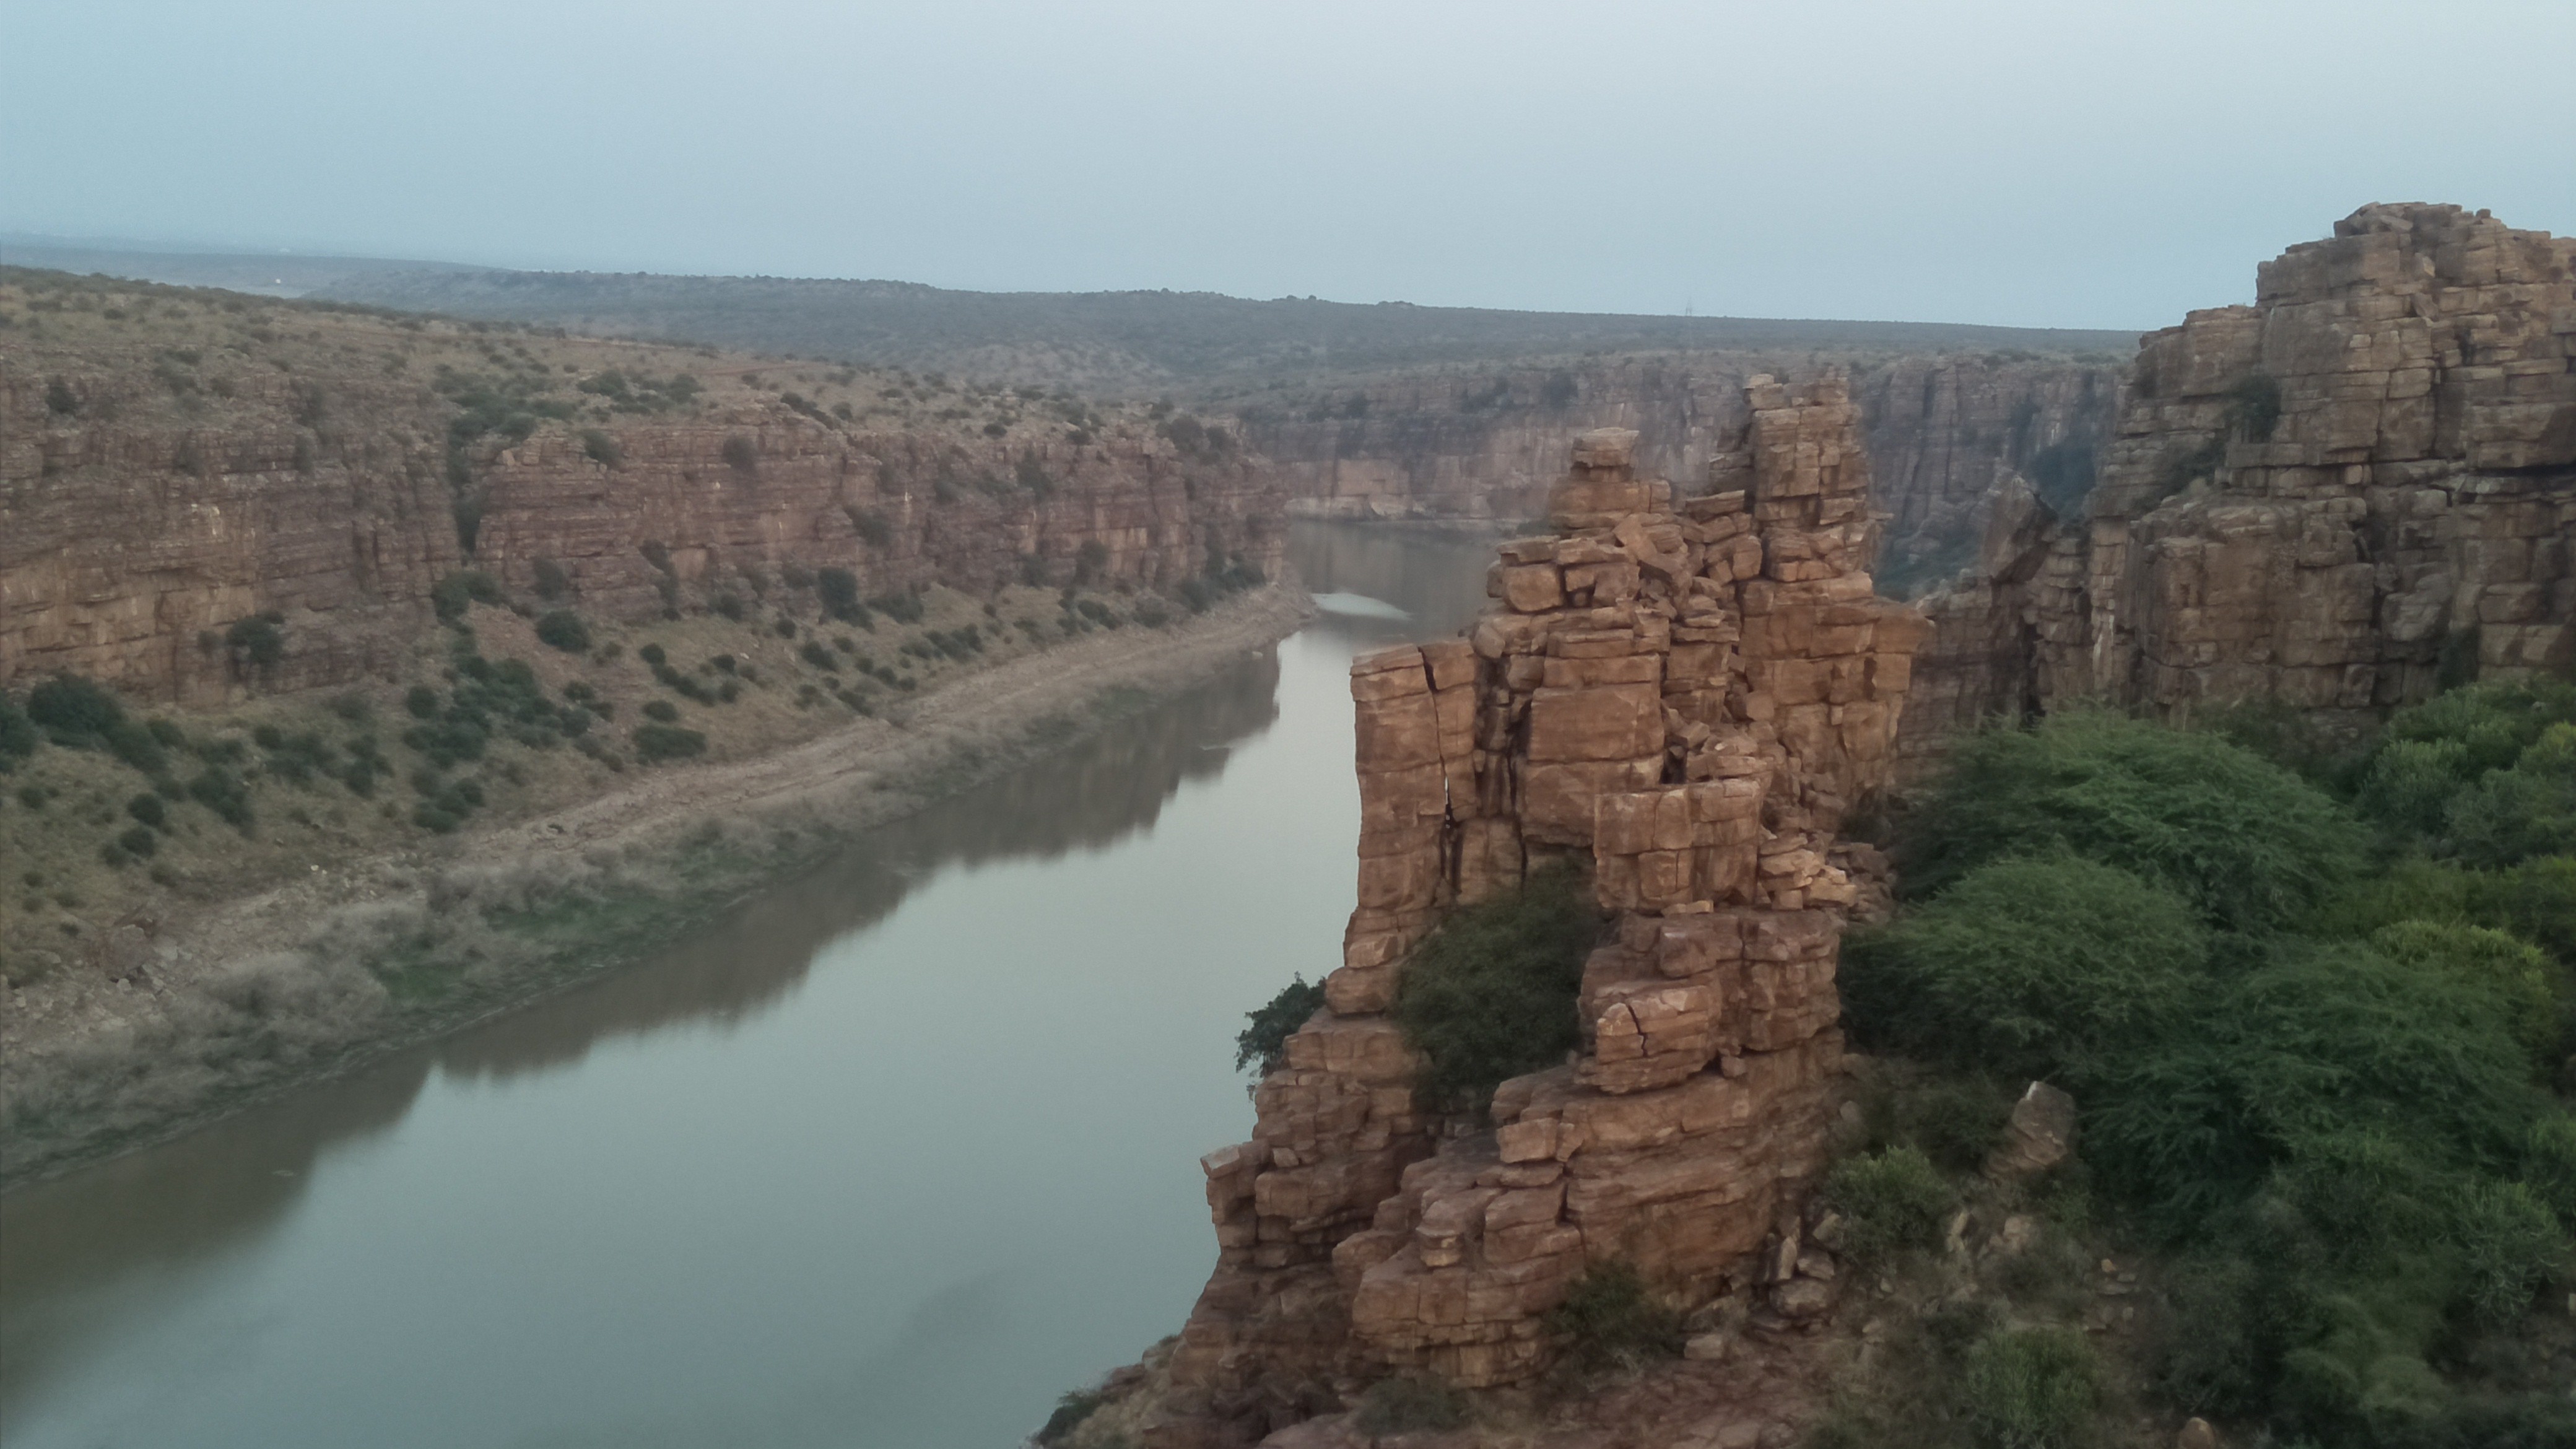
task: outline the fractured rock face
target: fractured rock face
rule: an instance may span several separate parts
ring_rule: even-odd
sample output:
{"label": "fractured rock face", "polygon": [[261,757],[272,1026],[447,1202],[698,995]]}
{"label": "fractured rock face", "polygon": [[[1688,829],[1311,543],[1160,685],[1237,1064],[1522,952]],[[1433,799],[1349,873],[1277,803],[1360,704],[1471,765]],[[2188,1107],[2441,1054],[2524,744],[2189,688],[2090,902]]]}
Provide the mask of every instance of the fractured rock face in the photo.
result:
{"label": "fractured rock face", "polygon": [[[584,437],[549,430],[502,451],[478,475],[484,494],[470,552],[462,542],[435,443],[453,410],[425,389],[376,378],[333,379],[333,405],[346,445],[300,455],[293,378],[243,381],[221,427],[155,410],[156,378],[133,364],[76,375],[81,414],[56,413],[40,368],[0,371],[0,685],[61,670],[84,674],[142,699],[215,707],[249,687],[219,643],[227,624],[270,610],[284,621],[284,657],[254,682],[267,693],[398,677],[432,620],[431,590],[456,569],[480,569],[515,591],[533,587],[542,562],[560,571],[582,611],[626,620],[659,616],[668,596],[700,604],[730,591],[757,598],[768,581],[793,570],[848,569],[869,596],[936,582],[981,593],[1014,581],[1067,582],[1088,565],[1099,581],[1171,587],[1230,557],[1275,576],[1285,547],[1284,497],[1263,464],[1238,457],[1214,462],[1183,457],[1167,439],[1120,430],[1084,447],[830,424],[763,401],[686,421],[610,419],[615,467],[589,455]],[[1025,465],[1051,478],[1045,493],[952,487],[949,477],[1005,477]]]}
{"label": "fractured rock face", "polygon": [[2566,668],[2576,657],[2576,240],[2521,230],[2454,206],[2367,206],[2337,225],[2333,239],[2299,245],[2259,268],[2256,303],[2201,311],[2144,341],[2086,518],[2052,519],[2026,493],[1996,506],[1976,576],[1927,604],[1938,626],[1922,697],[1908,718],[1907,754],[1928,755],[1953,728],[2091,695],[2173,717],[2245,700],[2279,703],[2332,725],[2426,698],[2444,682]]}
{"label": "fractured rock face", "polygon": [[[1857,895],[1836,831],[1849,806],[1885,780],[1921,617],[1875,596],[1863,567],[1874,541],[1855,410],[1837,378],[1793,391],[1759,377],[1747,388],[1750,424],[1711,468],[1712,492],[1687,498],[1633,468],[1633,432],[1586,433],[1550,502],[1555,534],[1503,544],[1488,611],[1465,640],[1386,650],[1352,665],[1362,803],[1358,900],[1322,1011],[1288,1041],[1285,1065],[1258,1087],[1255,1138],[1205,1160],[1223,1256],[1173,1359],[1174,1382],[1203,1395],[1215,1418],[1277,1416],[1337,1377],[1425,1371],[1466,1386],[1513,1382],[1545,1367],[1541,1318],[1590,1262],[1623,1258],[1671,1291],[1702,1293],[1767,1239],[1822,1163],[1831,1082],[1842,1058],[1833,976],[1843,907]],[[1534,866],[1570,855],[1588,860],[1614,935],[1588,960],[1577,1005],[1586,1046],[1573,1063],[1501,1084],[1483,1121],[1442,1119],[1413,1100],[1416,1060],[1385,1013],[1407,954],[1448,909],[1516,887]]]}

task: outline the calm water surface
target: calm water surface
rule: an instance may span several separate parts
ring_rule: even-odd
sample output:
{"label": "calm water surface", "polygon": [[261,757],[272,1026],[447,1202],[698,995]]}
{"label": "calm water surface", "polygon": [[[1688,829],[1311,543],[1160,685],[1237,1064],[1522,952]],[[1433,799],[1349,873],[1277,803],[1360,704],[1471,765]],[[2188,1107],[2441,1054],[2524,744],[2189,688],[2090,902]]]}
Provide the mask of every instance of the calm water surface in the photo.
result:
{"label": "calm water surface", "polygon": [[1228,1070],[1241,1015],[1291,977],[1330,969],[1352,893],[1356,805],[1345,663],[1358,648],[1452,630],[1480,600],[1485,543],[1300,524],[1295,557],[1330,611],[1312,628],[1119,731],[893,827],[641,967],[163,1147],[0,1200],[0,1437],[12,1449],[118,1446],[1010,1446],[1043,1418],[1054,1398],[1177,1328],[1215,1256],[1194,1158],[1249,1131],[1244,1082]]}

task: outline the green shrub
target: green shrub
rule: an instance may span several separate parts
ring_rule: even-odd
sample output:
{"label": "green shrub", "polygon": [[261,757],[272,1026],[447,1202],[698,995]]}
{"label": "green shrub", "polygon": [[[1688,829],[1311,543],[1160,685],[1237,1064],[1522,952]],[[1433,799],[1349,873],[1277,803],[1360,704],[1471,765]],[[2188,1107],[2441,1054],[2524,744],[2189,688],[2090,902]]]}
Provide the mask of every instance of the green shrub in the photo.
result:
{"label": "green shrub", "polygon": [[1602,924],[1577,871],[1560,866],[1540,871],[1516,891],[1456,911],[1415,949],[1400,978],[1392,1016],[1424,1063],[1417,1089],[1430,1099],[1482,1111],[1501,1080],[1556,1064],[1579,1042],[1575,1003],[1585,957],[1601,936]]}
{"label": "green shrub", "polygon": [[746,476],[756,474],[758,455],[756,445],[748,435],[734,433],[725,439],[720,450],[721,459],[735,471]]}
{"label": "green shrub", "polygon": [[1237,1051],[1233,1066],[1239,1072],[1252,1065],[1256,1075],[1265,1077],[1277,1069],[1283,1060],[1286,1041],[1325,1003],[1322,985],[1306,983],[1300,974],[1261,1007],[1245,1015],[1250,1024],[1236,1037]]}
{"label": "green shrub", "polygon": [[186,788],[189,796],[205,806],[246,836],[252,832],[253,819],[247,787],[238,775],[221,765],[210,763],[188,782]]}
{"label": "green shrub", "polygon": [[12,769],[16,763],[32,755],[42,738],[34,722],[30,720],[15,695],[5,690],[0,690],[0,773]]}
{"label": "green shrub", "polygon": [[699,756],[705,752],[707,738],[700,732],[658,722],[639,725],[630,734],[637,756],[648,763]]}
{"label": "green shrub", "polygon": [[166,823],[166,806],[159,795],[146,792],[132,797],[126,805],[127,813],[141,825],[157,829]]}
{"label": "green shrub", "polygon": [[1963,1385],[1976,1443],[1995,1449],[2070,1449],[2088,1441],[2101,1394],[2101,1369],[2095,1353],[2080,1333],[2060,1327],[2001,1330],[1979,1341],[1967,1354]]}
{"label": "green shrub", "polygon": [[2507,1326],[2522,1317],[2539,1288],[2566,1259],[2566,1239],[2560,1221],[2540,1195],[2523,1183],[2482,1180],[2472,1183],[2453,1215],[2452,1233],[2462,1257],[2465,1305],[2475,1320],[2489,1326]]}
{"label": "green shrub", "polygon": [[846,512],[854,530],[863,541],[875,548],[884,549],[892,545],[895,538],[894,522],[881,511],[861,510],[852,505]]}
{"label": "green shrub", "polygon": [[623,459],[622,449],[616,440],[604,430],[593,428],[582,431],[583,452],[585,457],[612,469],[621,468]]}
{"label": "green shrub", "polygon": [[1958,1197],[1925,1153],[1913,1147],[1893,1147],[1882,1152],[1846,1158],[1831,1170],[1822,1189],[1826,1203],[1846,1219],[1837,1251],[1865,1269],[1885,1266],[1904,1254],[1936,1248]]}
{"label": "green shrub", "polygon": [[2249,948],[2249,969],[2214,992],[2193,1029],[2135,1045],[2124,1060],[2097,1066],[2086,1099],[2085,1156],[2129,1196],[2154,1206],[2175,1226],[2198,1223],[2254,1192],[2277,1165],[2357,1132],[2371,1133],[2428,1164],[2501,1163],[2519,1146],[2534,1105],[2525,1053],[2511,1032],[2509,1006],[2498,993],[2449,975],[2397,964],[2362,944],[2288,940]]}
{"label": "green shrub", "polygon": [[2116,867],[2167,886],[2190,900],[2214,925],[2246,931],[2287,925],[2361,867],[2365,832],[2337,803],[2299,777],[2226,741],[2099,713],[2078,711],[2051,717],[2032,728],[1991,729],[1965,740],[1904,840],[1904,885],[1910,899],[1935,896],[1986,863],[2009,856],[2072,854]]}
{"label": "green shrub", "polygon": [[2203,1250],[2180,1259],[2165,1273],[2166,1306],[2148,1345],[2147,1366],[2159,1396],[2187,1414],[2239,1415],[2259,1409],[2277,1351],[2278,1324],[2267,1322],[2259,1306],[2273,1297],[2256,1266],[2238,1253]]}
{"label": "green shrub", "polygon": [[1593,1263],[1569,1288],[1565,1297],[1544,1316],[1543,1327],[1566,1368],[1580,1375],[1638,1367],[1655,1359],[1678,1356],[1683,1342],[1683,1314],[1654,1297],[1633,1265],[1613,1260]]}
{"label": "green shrub", "polygon": [[2356,802],[2364,812],[2398,834],[2445,855],[2502,868],[2541,855],[2576,852],[2576,684],[2546,680],[2514,680],[2466,685],[2394,715],[2362,779]]}
{"label": "green shrub", "polygon": [[137,825],[128,828],[116,837],[115,843],[130,855],[140,858],[148,858],[156,852],[159,838],[154,831],[142,825]]}
{"label": "green shrub", "polygon": [[1940,1168],[1962,1172],[1979,1170],[2002,1138],[2015,1097],[1985,1077],[1942,1077],[1900,1096],[1894,1104],[1894,1123],[1900,1141],[1919,1148]]}
{"label": "green shrub", "polygon": [[845,622],[857,623],[867,617],[866,607],[860,600],[857,576],[848,569],[826,568],[816,572],[815,585],[819,599],[828,617]]}
{"label": "green shrub", "polygon": [[1096,1392],[1076,1391],[1062,1395],[1048,1419],[1032,1438],[1034,1443],[1044,1449],[1065,1443],[1076,1429],[1106,1402],[1105,1396]]}
{"label": "green shrub", "polygon": [[2464,860],[2489,867],[2510,866],[2537,856],[2576,853],[2576,724],[2554,724],[2524,751],[2512,768],[2487,773],[2452,801],[2444,821],[2448,847]]}
{"label": "green shrub", "polygon": [[2446,973],[2481,990],[2494,992],[2505,1001],[2515,1034],[2541,1063],[2553,1062],[2561,1031],[2563,977],[2543,951],[2504,931],[2452,921],[2437,922],[2417,919],[2400,921],[2382,928],[2369,937],[2371,946],[2394,962]]}
{"label": "green shrub", "polygon": [[540,615],[535,622],[535,636],[542,643],[565,652],[582,653],[591,647],[592,637],[583,620],[571,610],[558,609]]}
{"label": "green shrub", "polygon": [[540,599],[551,602],[564,598],[572,592],[572,581],[566,570],[552,558],[539,557],[534,562],[532,570],[534,591]]}
{"label": "green shrub", "polygon": [[1377,1381],[1362,1394],[1351,1424],[1362,1434],[1373,1436],[1453,1430],[1464,1426],[1468,1418],[1466,1402],[1458,1392],[1437,1379],[1402,1376]]}
{"label": "green shrub", "polygon": [[1843,976],[1849,1020],[1864,1040],[2026,1077],[2051,1075],[2171,1022],[2189,1006],[2208,966],[2208,942],[2190,903],[2171,890],[2106,865],[2071,857],[2048,860],[2009,857],[1980,866],[1935,900],[1850,951]]}
{"label": "green shrub", "polygon": [[463,621],[472,603],[499,604],[504,600],[499,585],[489,574],[478,570],[460,570],[446,575],[432,589],[433,612],[441,622],[452,624]]}
{"label": "green shrub", "polygon": [[281,615],[263,614],[236,621],[226,630],[225,641],[237,660],[259,667],[273,666],[284,658],[284,636],[280,626]]}
{"label": "green shrub", "polygon": [[664,723],[675,722],[679,716],[675,706],[664,700],[656,699],[649,701],[642,707],[642,711],[648,719]]}
{"label": "green shrub", "polygon": [[2270,440],[2282,411],[2281,391],[2277,379],[2256,371],[2247,375],[2228,389],[2224,416],[2228,427],[2235,435],[2249,442],[2261,443]]}
{"label": "green shrub", "polygon": [[2521,1178],[2572,1232],[2576,1232],[2576,1115],[2559,1112],[2540,1114],[2527,1131]]}
{"label": "green shrub", "polygon": [[75,747],[93,747],[126,718],[121,707],[109,690],[78,675],[59,674],[33,687],[24,705],[25,717],[59,743]]}
{"label": "green shrub", "polygon": [[816,640],[808,639],[800,647],[799,656],[805,663],[820,669],[837,672],[839,667],[838,662],[831,652]]}

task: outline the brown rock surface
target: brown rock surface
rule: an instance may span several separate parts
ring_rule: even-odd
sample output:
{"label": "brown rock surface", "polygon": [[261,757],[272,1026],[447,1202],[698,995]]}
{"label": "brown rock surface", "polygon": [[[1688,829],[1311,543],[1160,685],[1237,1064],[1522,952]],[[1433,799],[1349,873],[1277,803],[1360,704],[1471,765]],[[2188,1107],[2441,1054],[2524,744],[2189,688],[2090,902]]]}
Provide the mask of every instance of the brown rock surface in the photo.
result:
{"label": "brown rock surface", "polygon": [[[1530,365],[1484,374],[1389,375],[1334,395],[1333,406],[1302,415],[1245,409],[1246,435],[1277,466],[1299,515],[1353,518],[1530,518],[1542,513],[1559,463],[1581,432],[1606,425],[1637,431],[1636,466],[1649,474],[1694,479],[1731,446],[1751,418],[1743,384],[1757,372],[1804,378],[1823,371],[1813,354],[1677,353],[1572,360],[1562,366]],[[1844,357],[1875,482],[1872,505],[1890,516],[1882,572],[1927,582],[1968,562],[2000,478],[2027,475],[2054,496],[2073,496],[2090,482],[2123,385],[2124,366],[2105,354],[1881,353]]]}
{"label": "brown rock surface", "polygon": [[[1550,494],[1555,535],[1503,544],[1491,607],[1467,639],[1381,651],[1352,665],[1362,803],[1357,901],[1324,1009],[1288,1041],[1285,1065],[1258,1086],[1254,1138],[1204,1160],[1222,1258],[1171,1359],[1172,1381],[1201,1406],[1154,1431],[1173,1445],[1251,1436],[1337,1404],[1336,1383],[1412,1370],[1473,1386],[1519,1381],[1546,1366],[1541,1318],[1589,1262],[1622,1257],[1670,1293],[1704,1296],[1769,1237],[1821,1165],[1833,1079],[1842,1057],[1833,979],[1842,907],[1857,894],[1834,836],[1849,805],[1885,779],[1921,617],[1875,596],[1864,567],[1873,539],[1857,411],[1838,377],[1792,390],[1759,375],[1747,385],[1748,425],[1708,469],[1713,492],[1686,498],[1634,468],[1635,433],[1598,429],[1572,443],[1576,466]],[[1516,886],[1533,866],[1570,854],[1588,860],[1615,934],[1587,963],[1578,1009],[1587,1046],[1574,1063],[1501,1084],[1485,1123],[1426,1112],[1411,1092],[1417,1060],[1386,1016],[1406,954],[1449,908]]]}
{"label": "brown rock surface", "polygon": [[2576,243],[2445,205],[2367,206],[2336,225],[2334,238],[2298,245],[2259,269],[2255,304],[2204,310],[2144,340],[2086,517],[2056,520],[2019,489],[1994,508],[1977,574],[1926,605],[1937,625],[1904,750],[1921,758],[1955,727],[2092,695],[2171,717],[2242,700],[2277,702],[2334,726],[2430,696],[2441,682],[2568,668],[2576,658]]}
{"label": "brown rock surface", "polygon": [[[1236,450],[1185,452],[1139,412],[1073,430],[1014,413],[979,430],[956,422],[974,397],[935,415],[831,414],[808,398],[758,387],[759,369],[797,365],[638,344],[517,338],[506,348],[459,325],[277,306],[241,322],[224,293],[140,292],[153,317],[18,327],[0,341],[0,683],[67,669],[144,700],[216,706],[253,684],[269,692],[390,675],[431,618],[430,591],[447,573],[473,567],[524,595],[543,559],[565,571],[576,608],[628,620],[734,593],[755,606],[791,575],[847,568],[868,596],[936,582],[979,593],[1012,581],[1172,587],[1233,556],[1275,574],[1284,544],[1284,497],[1263,466]],[[461,389],[420,376],[442,354],[497,386],[552,375],[522,399],[571,416],[528,416],[528,436],[478,435],[453,448]],[[714,378],[689,404],[645,415],[609,408],[601,378],[683,373]],[[284,658],[248,675],[219,637],[233,623],[267,611],[283,618]],[[9,300],[41,307],[50,294],[30,281]]]}

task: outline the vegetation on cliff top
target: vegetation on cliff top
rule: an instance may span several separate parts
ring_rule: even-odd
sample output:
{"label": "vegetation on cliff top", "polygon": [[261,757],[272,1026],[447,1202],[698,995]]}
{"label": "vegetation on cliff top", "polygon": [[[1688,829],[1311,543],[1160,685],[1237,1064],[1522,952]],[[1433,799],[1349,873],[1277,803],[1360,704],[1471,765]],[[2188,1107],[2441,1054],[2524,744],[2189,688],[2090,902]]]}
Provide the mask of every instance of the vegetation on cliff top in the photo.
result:
{"label": "vegetation on cliff top", "polygon": [[[2081,1104],[2080,1171],[2055,1183],[2052,1209],[2164,1262],[2166,1282],[2141,1379],[2152,1400],[2314,1443],[2385,1446],[2571,1442],[2576,1411],[2552,1385],[2576,1350],[2541,1290],[2566,1291],[2576,1222],[2576,1059],[2576,833],[2576,687],[2545,682],[2477,685],[2398,714],[2372,747],[2300,775],[2224,738],[2081,711],[1963,742],[1944,780],[1899,830],[1909,908],[1888,928],[1850,942],[1843,974],[1848,1023],[1860,1044],[1930,1064],[1951,1084],[2036,1077],[2067,1087]],[[2016,1434],[1989,1411],[1964,1409],[1946,1426],[1880,1442],[2078,1442]],[[1952,1367],[1971,1400],[2022,1372],[1982,1346]],[[1839,1422],[1896,1427],[1859,1406]]]}

